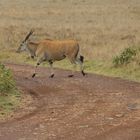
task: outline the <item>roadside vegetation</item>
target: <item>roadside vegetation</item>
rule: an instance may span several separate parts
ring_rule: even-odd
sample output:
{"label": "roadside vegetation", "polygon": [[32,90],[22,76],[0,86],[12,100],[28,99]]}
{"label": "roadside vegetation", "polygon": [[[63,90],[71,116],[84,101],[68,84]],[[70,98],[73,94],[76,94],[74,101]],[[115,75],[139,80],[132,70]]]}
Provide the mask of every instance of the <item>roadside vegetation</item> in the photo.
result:
{"label": "roadside vegetation", "polygon": [[12,72],[9,69],[5,68],[5,66],[4,65],[0,63],[0,119],[4,118],[10,114],[10,113],[14,111],[17,106],[19,105],[20,99],[20,94],[18,90],[16,88],[15,82],[13,78]]}
{"label": "roadside vegetation", "polygon": [[113,63],[115,67],[117,67],[127,65],[133,61],[135,60],[135,56],[138,54],[139,50],[139,49],[134,48],[136,47],[131,48],[133,47],[129,48],[131,47],[127,48],[125,48],[121,53],[113,58]]}

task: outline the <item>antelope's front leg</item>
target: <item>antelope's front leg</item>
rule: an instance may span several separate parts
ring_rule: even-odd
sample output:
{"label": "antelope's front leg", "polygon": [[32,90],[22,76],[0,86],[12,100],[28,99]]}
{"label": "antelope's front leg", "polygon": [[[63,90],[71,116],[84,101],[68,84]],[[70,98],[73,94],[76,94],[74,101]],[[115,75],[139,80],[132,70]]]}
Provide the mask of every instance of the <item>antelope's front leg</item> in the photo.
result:
{"label": "antelope's front leg", "polygon": [[35,67],[34,73],[33,73],[32,77],[33,79],[36,75],[36,73],[37,67],[41,64],[37,63]]}
{"label": "antelope's front leg", "polygon": [[53,62],[51,61],[49,61],[50,69],[50,74],[51,72],[50,78],[53,78],[54,76],[53,66]]}
{"label": "antelope's front leg", "polygon": [[35,77],[37,73],[36,72],[38,67],[44,60],[44,58],[40,58],[37,63],[35,67],[34,72],[32,76],[33,79]]}

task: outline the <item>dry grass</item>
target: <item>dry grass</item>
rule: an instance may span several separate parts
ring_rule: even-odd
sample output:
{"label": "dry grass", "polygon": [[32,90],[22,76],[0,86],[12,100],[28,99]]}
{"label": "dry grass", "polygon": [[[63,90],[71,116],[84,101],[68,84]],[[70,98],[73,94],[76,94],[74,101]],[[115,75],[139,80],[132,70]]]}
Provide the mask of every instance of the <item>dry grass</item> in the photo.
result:
{"label": "dry grass", "polygon": [[[9,41],[13,40],[17,40],[18,43],[20,39],[19,35],[27,32],[31,28],[35,28],[37,33],[41,35],[43,34],[47,36],[48,35],[52,38],[74,38],[78,39],[80,43],[82,48],[88,55],[88,57],[94,58],[95,57],[111,57],[113,53],[114,53],[121,49],[119,48],[126,47],[132,43],[133,43],[131,37],[135,36],[135,43],[140,41],[139,37],[140,33],[138,30],[140,27],[140,17],[138,17],[140,12],[140,3],[138,0],[134,0],[131,2],[128,0],[118,0],[117,2],[114,0],[106,0],[102,1],[92,0],[77,0],[75,3],[75,0],[48,0],[50,1],[42,0],[30,0],[26,1],[16,0],[12,1],[8,0],[1,0],[0,3],[1,7],[0,12],[1,21],[0,24],[0,28],[5,28],[6,34],[3,32],[1,32],[1,38],[9,38],[6,40],[4,40],[4,45],[8,40],[11,47],[13,44]],[[124,40],[122,40],[125,36],[130,36]],[[106,55],[106,50],[110,54]],[[35,36],[38,38],[38,35]],[[21,39],[23,38],[21,35]],[[11,38],[11,40],[8,39]]]}
{"label": "dry grass", "polygon": [[[15,54],[13,54],[20,42],[31,28],[34,28],[36,32],[32,38],[34,40],[39,40],[45,38],[61,39],[68,38],[76,39],[79,41],[81,48],[81,53],[85,56],[87,60],[105,61],[106,62],[111,63],[112,57],[118,54],[122,50],[127,47],[134,45],[139,45],[140,43],[140,1],[138,0],[102,0],[38,0],[12,0],[1,0],[0,3],[0,46],[1,50],[5,50],[5,53],[8,52],[7,57],[11,60],[17,61],[10,56],[15,56],[20,57]],[[4,56],[2,52],[0,52],[0,56]]]}

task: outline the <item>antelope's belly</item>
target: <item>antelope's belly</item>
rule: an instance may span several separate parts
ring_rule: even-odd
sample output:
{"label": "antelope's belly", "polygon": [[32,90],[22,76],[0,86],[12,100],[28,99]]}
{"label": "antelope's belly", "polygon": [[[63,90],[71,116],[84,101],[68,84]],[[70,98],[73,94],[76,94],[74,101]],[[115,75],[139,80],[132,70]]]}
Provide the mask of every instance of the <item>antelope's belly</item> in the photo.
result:
{"label": "antelope's belly", "polygon": [[57,55],[59,56],[54,56],[56,57],[52,56],[52,60],[57,61],[63,60],[66,56],[64,55]]}
{"label": "antelope's belly", "polygon": [[63,60],[66,56],[62,53],[46,53],[45,55],[45,59],[48,60],[58,61]]}

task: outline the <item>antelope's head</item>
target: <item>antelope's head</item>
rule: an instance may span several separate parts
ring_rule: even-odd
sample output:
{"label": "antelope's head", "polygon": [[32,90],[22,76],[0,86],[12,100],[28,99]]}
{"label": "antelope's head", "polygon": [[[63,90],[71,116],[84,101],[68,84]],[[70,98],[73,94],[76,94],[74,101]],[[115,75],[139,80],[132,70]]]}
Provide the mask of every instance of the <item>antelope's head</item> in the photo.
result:
{"label": "antelope's head", "polygon": [[23,51],[27,51],[29,49],[27,48],[29,37],[33,34],[33,30],[31,30],[27,35],[23,41],[21,43],[16,52],[19,53]]}

